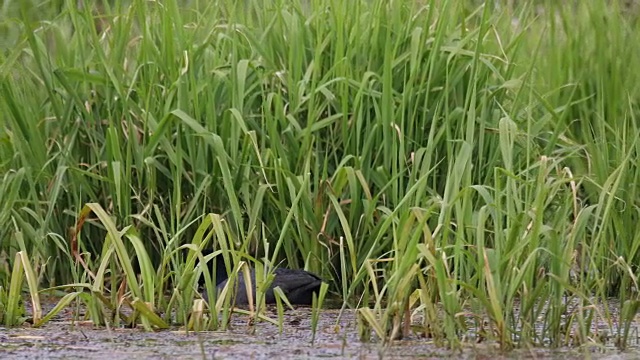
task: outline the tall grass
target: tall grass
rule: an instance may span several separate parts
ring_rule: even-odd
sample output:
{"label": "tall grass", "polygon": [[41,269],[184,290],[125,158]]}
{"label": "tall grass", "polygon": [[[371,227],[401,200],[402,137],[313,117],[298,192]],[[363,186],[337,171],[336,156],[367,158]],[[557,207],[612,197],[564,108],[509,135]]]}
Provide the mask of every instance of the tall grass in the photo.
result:
{"label": "tall grass", "polygon": [[[621,320],[631,320],[637,308],[638,214],[639,155],[638,76],[629,66],[640,60],[634,46],[640,33],[633,14],[605,0],[569,4],[549,0],[540,6],[434,0],[420,1],[303,1],[263,0],[199,2],[119,0],[101,3],[100,15],[67,1],[57,9],[49,1],[38,5],[51,16],[36,19],[28,9],[2,8],[3,27],[20,24],[2,51],[0,99],[0,247],[11,267],[17,251],[29,255],[43,288],[67,284],[91,307],[97,324],[119,319],[135,324],[138,314],[146,328],[188,323],[196,284],[204,271],[209,293],[215,296],[205,264],[209,250],[221,250],[230,269],[244,260],[265,268],[265,280],[271,266],[303,267],[325,277],[347,307],[358,307],[363,327],[369,327],[383,340],[408,335],[413,316],[416,330],[454,347],[470,328],[507,346],[530,344],[561,345],[591,341],[595,319],[613,320],[608,308],[592,307],[612,296],[627,304]],[[107,304],[119,315],[110,320],[101,313],[99,304]],[[0,288],[7,288],[9,265],[0,269]],[[137,312],[126,316],[118,309],[123,300]],[[222,301],[211,308],[230,316]],[[24,237],[24,249],[15,245]]]}

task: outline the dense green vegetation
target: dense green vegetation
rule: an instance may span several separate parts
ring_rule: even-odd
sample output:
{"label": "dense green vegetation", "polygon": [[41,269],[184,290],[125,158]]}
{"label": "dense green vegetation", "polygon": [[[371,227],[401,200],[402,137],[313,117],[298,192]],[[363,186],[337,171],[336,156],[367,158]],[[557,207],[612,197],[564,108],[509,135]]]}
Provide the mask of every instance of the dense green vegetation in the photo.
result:
{"label": "dense green vegetation", "polygon": [[[506,347],[519,344],[561,345],[591,341],[595,317],[611,320],[614,315],[592,306],[615,296],[623,305],[617,330],[622,337],[637,308],[640,190],[639,72],[631,67],[640,62],[640,33],[632,11],[621,9],[616,1],[522,2],[515,7],[497,2],[431,0],[417,1],[362,0],[120,1],[100,3],[99,9],[76,7],[75,1],[3,2],[1,17],[0,112],[0,299],[4,324],[16,324],[21,309],[16,297],[26,283],[37,306],[37,291],[57,286],[65,295],[61,307],[78,300],[88,306],[90,318],[100,325],[111,321],[101,307],[119,309],[121,302],[137,310],[133,318],[119,314],[124,322],[140,321],[146,327],[191,323],[192,327],[218,326],[216,318],[204,326],[191,316],[195,285],[211,250],[222,250],[230,267],[248,263],[310,269],[328,280],[329,297],[340,297],[345,308],[358,307],[364,336],[370,327],[381,339],[394,338],[403,330],[408,305],[422,320],[413,329],[454,347],[468,328],[488,319],[486,334]],[[228,307],[221,303],[214,310],[229,316]]]}

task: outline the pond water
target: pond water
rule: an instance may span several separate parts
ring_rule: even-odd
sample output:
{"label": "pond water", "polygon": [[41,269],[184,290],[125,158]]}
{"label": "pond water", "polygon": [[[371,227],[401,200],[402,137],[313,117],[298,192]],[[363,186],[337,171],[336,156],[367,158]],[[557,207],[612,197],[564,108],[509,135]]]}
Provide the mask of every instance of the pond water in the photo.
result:
{"label": "pond water", "polygon": [[339,320],[339,310],[322,310],[315,341],[312,345],[311,312],[310,308],[299,308],[294,311],[286,311],[282,335],[278,331],[278,327],[264,321],[254,325],[253,334],[244,315],[234,315],[230,331],[187,333],[179,328],[156,332],[146,332],[140,329],[109,329],[94,327],[90,322],[72,321],[70,311],[40,328],[0,328],[0,359],[173,359],[326,359],[396,359],[405,358],[434,359],[445,358],[478,359],[640,359],[640,346],[632,344],[629,350],[620,352],[611,347],[594,347],[578,349],[520,349],[502,354],[493,343],[468,343],[462,350],[454,351],[440,348],[428,339],[412,337],[394,342],[385,349],[375,342],[366,343],[359,340],[354,310],[349,310],[343,313]]}

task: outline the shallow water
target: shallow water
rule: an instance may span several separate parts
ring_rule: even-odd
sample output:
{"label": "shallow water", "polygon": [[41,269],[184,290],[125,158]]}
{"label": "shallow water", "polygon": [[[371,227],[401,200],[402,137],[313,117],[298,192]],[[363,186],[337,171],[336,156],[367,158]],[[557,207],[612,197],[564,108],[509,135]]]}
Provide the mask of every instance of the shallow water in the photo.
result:
{"label": "shallow water", "polygon": [[366,343],[359,341],[354,310],[346,311],[338,321],[339,310],[322,310],[314,344],[311,344],[312,335],[309,308],[299,308],[285,313],[283,333],[279,335],[277,326],[264,322],[255,325],[252,334],[245,315],[234,315],[230,331],[190,333],[177,329],[154,332],[146,332],[140,329],[109,329],[95,327],[89,322],[71,322],[71,311],[67,312],[41,328],[0,328],[0,359],[144,359],[168,359],[178,357],[182,359],[311,359],[319,358],[352,359],[391,359],[410,358],[431,359],[446,358],[475,359],[633,359],[640,358],[640,348],[637,343],[625,352],[618,352],[613,347],[576,349],[527,349],[501,353],[495,345],[487,343],[465,345],[463,351],[452,351],[440,348],[428,339],[414,337],[394,342],[386,349],[375,343]]}

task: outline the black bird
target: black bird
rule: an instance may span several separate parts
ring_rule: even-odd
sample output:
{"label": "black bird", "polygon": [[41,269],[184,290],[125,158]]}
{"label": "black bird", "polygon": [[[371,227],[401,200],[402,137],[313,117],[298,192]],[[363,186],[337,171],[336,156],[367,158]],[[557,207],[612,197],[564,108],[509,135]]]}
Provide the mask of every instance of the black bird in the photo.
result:
{"label": "black bird", "polygon": [[[268,305],[276,303],[274,292],[274,287],[279,287],[292,305],[312,305],[313,292],[318,294],[322,282],[321,278],[314,274],[304,270],[281,268],[277,268],[273,270],[274,277],[273,280],[265,292],[265,301]],[[249,301],[247,293],[244,273],[241,269],[237,274],[234,285],[235,289],[235,295],[234,300],[236,305],[247,305]],[[228,281],[228,276],[224,262],[215,258],[211,260],[215,263],[216,271],[216,283],[217,291],[220,292],[226,285]],[[256,283],[255,270],[250,268],[250,274],[253,297],[255,302],[256,290]],[[208,296],[205,290],[202,297],[208,302]],[[234,291],[233,287],[230,291]]]}

